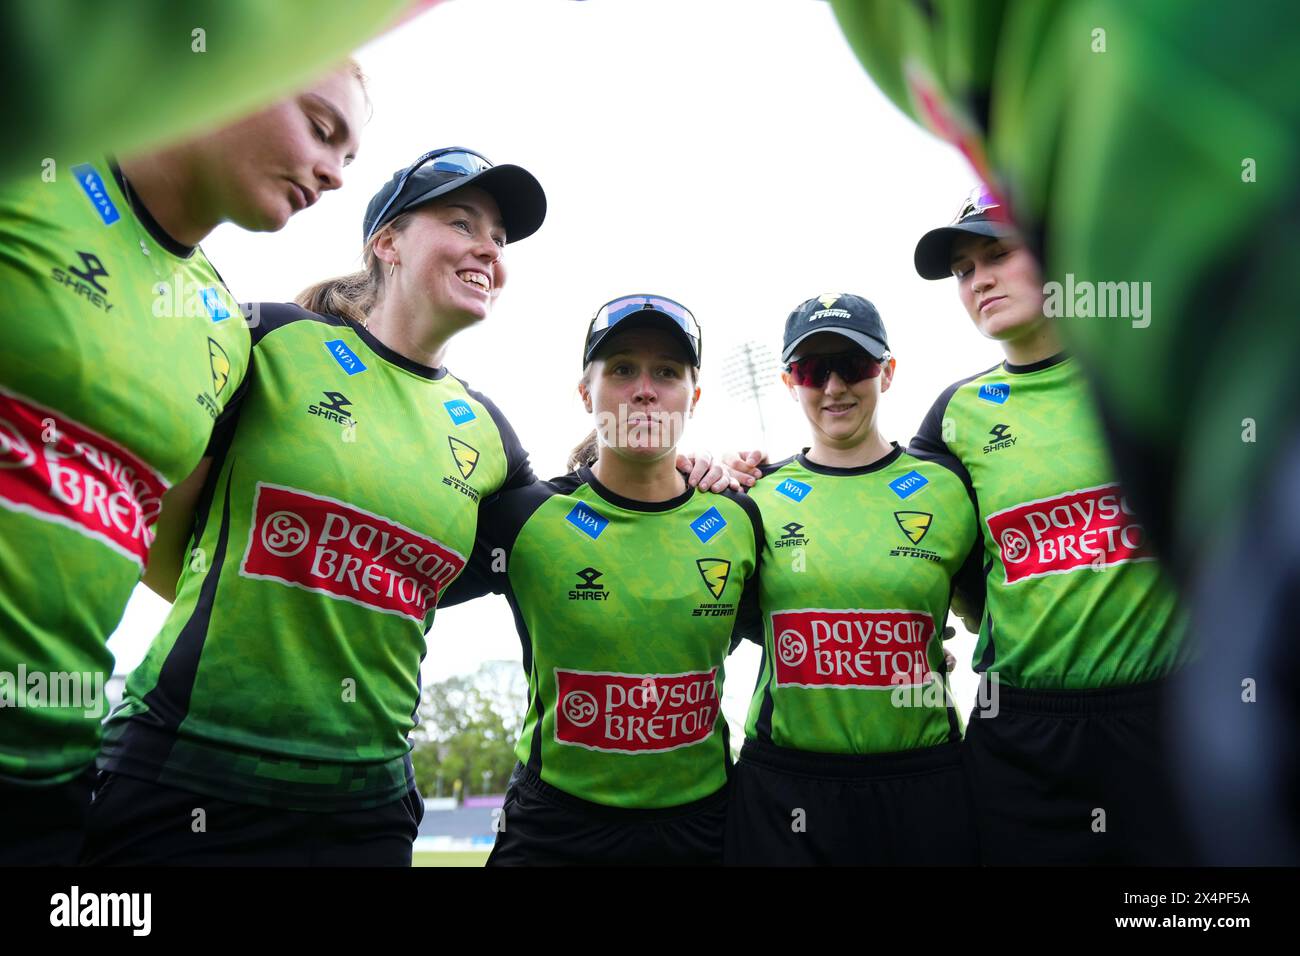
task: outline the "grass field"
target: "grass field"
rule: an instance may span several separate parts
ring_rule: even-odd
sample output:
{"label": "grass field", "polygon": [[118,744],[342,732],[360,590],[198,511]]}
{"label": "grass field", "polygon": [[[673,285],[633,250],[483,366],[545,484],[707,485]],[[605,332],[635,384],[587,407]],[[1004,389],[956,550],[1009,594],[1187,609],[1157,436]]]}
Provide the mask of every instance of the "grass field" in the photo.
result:
{"label": "grass field", "polygon": [[412,864],[415,867],[482,867],[488,856],[488,851],[442,852],[427,852],[415,851]]}

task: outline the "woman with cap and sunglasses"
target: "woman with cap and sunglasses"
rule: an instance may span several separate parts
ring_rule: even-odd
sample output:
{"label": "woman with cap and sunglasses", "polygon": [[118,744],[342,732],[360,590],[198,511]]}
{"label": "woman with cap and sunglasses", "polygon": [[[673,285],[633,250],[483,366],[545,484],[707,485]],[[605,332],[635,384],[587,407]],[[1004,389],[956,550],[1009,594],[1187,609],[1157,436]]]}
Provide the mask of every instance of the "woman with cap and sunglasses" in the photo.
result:
{"label": "woman with cap and sunglasses", "polygon": [[75,699],[32,696],[0,720],[0,864],[71,864],[77,859],[104,714],[103,685],[114,661],[106,644],[152,556],[168,549],[163,512],[200,483],[203,457],[216,422],[228,416],[249,362],[250,336],[239,307],[198,244],[223,221],[256,231],[276,231],[323,193],[339,188],[365,118],[365,92],[359,68],[348,62],[299,92],[227,126],[156,152],[119,158],[93,152],[6,182],[0,190],[0,318],[6,333],[0,353],[0,674],[73,675],[85,682]]}
{"label": "woman with cap and sunglasses", "polygon": [[[419,699],[419,667],[437,600],[471,553],[481,498],[534,480],[522,447],[497,407],[442,366],[447,343],[458,332],[486,318],[505,281],[504,246],[536,232],[545,217],[545,196],[534,176],[518,166],[495,166],[467,149],[434,150],[394,176],[370,201],[363,226],[365,271],[313,288],[298,305],[262,304],[249,383],[235,418],[216,436],[214,463],[194,516],[191,556],[181,573],[173,610],[108,722],[84,860],[93,863],[408,864],[423,804],[414,784],[407,737]],[[203,807],[203,827],[191,816]]]}
{"label": "woman with cap and sunglasses", "polygon": [[975,864],[978,854],[969,786],[963,766],[960,721],[948,691],[943,640],[953,588],[979,586],[978,528],[969,488],[947,464],[917,458],[882,436],[877,423],[881,398],[893,382],[895,365],[878,312],[867,299],[842,293],[810,299],[789,314],[783,337],[784,381],[809,422],[812,443],[792,458],[765,467],[749,494],[761,511],[765,532],[759,581],[760,625],[749,636],[763,647],[763,662],[746,723],[746,738],[734,776],[726,837],[726,861],[734,865]]}
{"label": "woman with cap and sunglasses", "polygon": [[[529,686],[528,708],[490,865],[627,864],[720,864],[731,757],[728,727],[720,712],[724,666],[739,613],[750,613],[762,531],[757,510],[745,496],[726,491],[709,499],[687,485],[674,466],[674,448],[699,398],[700,336],[697,321],[682,305],[659,295],[632,295],[609,302],[596,313],[586,337],[579,393],[597,427],[570,459],[570,474],[506,493],[484,508],[471,571],[455,582],[443,603],[457,603],[492,591],[505,594],[515,613]],[[493,559],[498,548],[505,552],[504,566]]]}
{"label": "woman with cap and sunglasses", "polygon": [[925,279],[956,277],[958,296],[978,332],[1001,343],[1007,361],[946,388],[929,412],[911,446],[915,454],[956,459],[977,495],[986,572],[974,666],[987,682],[980,699],[997,700],[997,708],[974,711],[967,735],[985,862],[996,864],[1177,864],[1191,860],[1167,774],[1169,752],[1162,717],[1166,678],[1182,660],[1184,625],[1176,600],[1116,477],[1082,373],[1062,348],[1058,328],[1043,313],[1044,293],[1039,268],[995,198],[982,191],[966,202],[953,225],[926,232],[915,248],[915,269]]}

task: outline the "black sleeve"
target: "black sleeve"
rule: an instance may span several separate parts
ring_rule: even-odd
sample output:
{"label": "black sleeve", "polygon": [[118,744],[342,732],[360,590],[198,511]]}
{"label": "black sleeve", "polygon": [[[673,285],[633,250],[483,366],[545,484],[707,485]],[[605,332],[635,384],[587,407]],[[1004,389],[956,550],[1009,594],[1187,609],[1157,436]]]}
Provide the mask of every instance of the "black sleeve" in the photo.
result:
{"label": "black sleeve", "polygon": [[950,605],[960,618],[980,620],[984,615],[986,592],[986,578],[990,568],[985,566],[985,559],[978,498],[968,472],[955,457],[950,455],[931,455],[930,460],[949,469],[962,481],[971,507],[974,520],[974,532],[966,558],[951,582]]}
{"label": "black sleeve", "polygon": [[949,402],[959,386],[967,380],[963,380],[950,386],[941,393],[925,416],[916,435],[912,439],[907,450],[909,454],[927,461],[935,461],[944,465],[959,475],[969,490],[971,486],[971,480],[965,467],[948,446],[944,433],[943,421]]}
{"label": "black sleeve", "polygon": [[755,566],[750,576],[745,580],[729,647],[729,653],[734,651],[742,640],[748,640],[760,646],[765,642],[761,608],[759,600],[759,579],[765,540],[760,509],[756,503],[745,494],[727,491],[722,493],[740,504],[750,520],[755,540]]}
{"label": "black sleeve", "polygon": [[440,596],[438,607],[454,606],[491,593],[505,594],[508,578],[508,562],[518,535],[533,513],[552,495],[558,493],[563,485],[564,479],[557,479],[553,482],[533,482],[525,486],[486,497],[480,502],[475,543],[464,570]]}
{"label": "black sleeve", "polygon": [[530,465],[528,454],[522,445],[515,431],[500,408],[484,394],[469,388],[468,384],[460,380],[470,395],[485,406],[498,430],[506,456],[507,466],[507,474],[500,491],[504,492],[530,485],[538,480]]}

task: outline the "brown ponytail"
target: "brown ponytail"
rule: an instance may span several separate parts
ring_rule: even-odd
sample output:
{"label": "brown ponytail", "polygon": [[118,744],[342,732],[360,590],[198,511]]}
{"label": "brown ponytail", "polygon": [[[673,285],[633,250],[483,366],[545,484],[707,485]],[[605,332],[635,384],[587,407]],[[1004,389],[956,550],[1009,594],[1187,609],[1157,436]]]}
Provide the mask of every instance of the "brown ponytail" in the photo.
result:
{"label": "brown ponytail", "polygon": [[[299,293],[293,301],[303,308],[316,313],[338,316],[363,326],[374,307],[382,296],[387,273],[384,262],[375,255],[374,246],[382,229],[366,243],[363,252],[364,270],[316,283]],[[404,212],[395,217],[384,227],[400,233],[410,224],[414,213]]]}

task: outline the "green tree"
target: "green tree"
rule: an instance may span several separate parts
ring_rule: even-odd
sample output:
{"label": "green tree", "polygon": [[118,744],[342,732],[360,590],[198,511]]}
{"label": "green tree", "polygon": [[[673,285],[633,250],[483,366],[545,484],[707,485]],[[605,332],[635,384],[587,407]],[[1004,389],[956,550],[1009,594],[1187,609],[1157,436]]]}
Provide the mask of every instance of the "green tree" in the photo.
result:
{"label": "green tree", "polygon": [[417,787],[424,796],[452,796],[455,781],[461,781],[464,795],[485,793],[484,772],[492,774],[487,781],[489,792],[502,793],[515,763],[513,748],[522,725],[527,699],[527,685],[516,661],[488,661],[470,676],[457,676],[426,687],[422,692],[419,710],[420,724],[412,733],[414,766]]}

